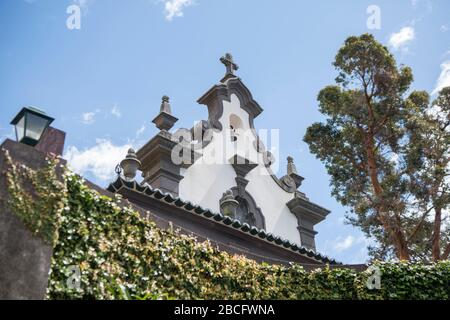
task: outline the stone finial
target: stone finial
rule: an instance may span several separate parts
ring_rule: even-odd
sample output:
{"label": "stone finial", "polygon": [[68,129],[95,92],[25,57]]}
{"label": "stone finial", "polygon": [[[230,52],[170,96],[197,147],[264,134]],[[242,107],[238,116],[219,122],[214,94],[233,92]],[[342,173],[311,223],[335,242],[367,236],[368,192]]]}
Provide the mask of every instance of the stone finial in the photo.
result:
{"label": "stone finial", "polygon": [[224,77],[221,81],[222,82],[226,81],[228,78],[233,77],[234,77],[234,71],[236,71],[240,68],[239,67],[233,60],[233,58],[231,54],[230,53],[226,53],[225,55],[220,58],[221,63],[225,65],[226,69],[226,73]]}
{"label": "stone finial", "polygon": [[127,152],[126,158],[129,159],[133,159],[137,160],[137,156],[135,150],[133,148],[129,148]]}
{"label": "stone finial", "polygon": [[239,202],[235,200],[233,193],[231,190],[226,190],[226,192],[225,192],[220,200],[220,209],[222,214],[234,218],[236,217],[236,210],[239,204]]}
{"label": "stone finial", "polygon": [[178,119],[171,114],[171,107],[169,101],[169,97],[165,95],[162,98],[162,100],[160,108],[160,113],[154,118],[152,122],[155,124],[158,129],[167,131],[171,129]]}
{"label": "stone finial", "polygon": [[160,109],[160,113],[163,112],[164,112],[171,115],[171,107],[169,101],[169,97],[165,95],[162,97],[162,101]]}
{"label": "stone finial", "polygon": [[120,165],[123,170],[123,174],[126,180],[134,180],[137,170],[141,167],[141,163],[138,159],[135,150],[132,148],[130,148],[125,158],[120,163]]}
{"label": "stone finial", "polygon": [[304,178],[300,176],[297,172],[296,166],[295,166],[293,158],[289,155],[287,158],[287,172],[286,176],[283,177],[285,181],[289,182],[289,184],[292,184],[292,181],[295,185],[295,189],[299,188],[301,185]]}
{"label": "stone finial", "polygon": [[287,174],[289,175],[293,174],[297,174],[297,172],[296,167],[294,163],[294,159],[290,156],[288,156],[287,159]]}

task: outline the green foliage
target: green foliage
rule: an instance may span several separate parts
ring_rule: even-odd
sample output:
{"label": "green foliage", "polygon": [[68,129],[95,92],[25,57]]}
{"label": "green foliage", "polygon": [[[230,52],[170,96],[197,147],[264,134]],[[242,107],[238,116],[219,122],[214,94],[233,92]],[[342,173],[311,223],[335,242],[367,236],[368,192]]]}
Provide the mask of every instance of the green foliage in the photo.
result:
{"label": "green foliage", "polygon": [[65,184],[58,179],[56,172],[58,162],[54,159],[47,159],[47,166],[40,170],[35,171],[25,166],[18,167],[14,165],[8,151],[5,151],[5,156],[6,162],[10,169],[6,171],[7,185],[8,191],[11,196],[8,204],[15,214],[21,218],[24,223],[33,233],[41,236],[47,244],[55,245],[57,240],[57,232],[61,222],[60,215],[65,206],[66,194]]}
{"label": "green foliage", "polygon": [[[49,217],[59,220],[57,232],[59,236],[55,243],[47,295],[49,299],[403,299],[450,299],[450,263],[442,262],[427,266],[409,263],[377,263],[381,273],[381,289],[368,289],[366,283],[371,274],[344,268],[332,269],[328,267],[307,272],[300,266],[295,264],[288,266],[261,264],[241,256],[234,256],[218,250],[208,242],[199,242],[194,237],[179,234],[175,231],[158,229],[153,223],[125,205],[119,197],[113,199],[103,196],[86,186],[81,177],[66,172],[64,179],[67,191],[59,193],[59,204],[53,208],[64,208],[49,213]],[[70,288],[66,282],[71,275],[70,266],[78,266],[81,271],[79,288]],[[31,174],[30,179],[41,178],[40,183],[49,184],[55,177],[51,175]],[[13,202],[21,203],[25,199],[16,192],[11,194]],[[25,214],[35,214],[36,209],[19,212],[20,217],[26,219]],[[41,193],[38,202],[48,200],[48,193]],[[41,171],[49,173],[53,165]],[[20,209],[21,204],[15,206]]]}

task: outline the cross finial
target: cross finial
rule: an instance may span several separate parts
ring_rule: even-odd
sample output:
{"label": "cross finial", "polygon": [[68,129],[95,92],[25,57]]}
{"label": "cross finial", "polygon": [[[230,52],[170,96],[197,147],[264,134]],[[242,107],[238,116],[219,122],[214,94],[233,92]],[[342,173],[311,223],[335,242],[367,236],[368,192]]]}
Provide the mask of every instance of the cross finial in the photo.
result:
{"label": "cross finial", "polygon": [[227,76],[232,76],[234,75],[234,71],[237,71],[239,67],[238,66],[233,60],[233,58],[231,54],[230,53],[226,53],[225,56],[221,57],[220,60],[226,67],[226,73],[225,78],[229,77]]}

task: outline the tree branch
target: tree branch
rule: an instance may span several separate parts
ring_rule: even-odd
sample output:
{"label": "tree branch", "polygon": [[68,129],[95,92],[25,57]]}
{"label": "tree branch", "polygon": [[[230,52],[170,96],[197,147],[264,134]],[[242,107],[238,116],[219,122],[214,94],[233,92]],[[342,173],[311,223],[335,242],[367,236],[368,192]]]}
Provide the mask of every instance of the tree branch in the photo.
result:
{"label": "tree branch", "polygon": [[433,205],[432,207],[431,207],[425,211],[421,218],[419,222],[416,226],[411,234],[408,238],[407,242],[411,241],[420,229],[424,222],[426,217],[427,217],[430,212],[434,207]]}

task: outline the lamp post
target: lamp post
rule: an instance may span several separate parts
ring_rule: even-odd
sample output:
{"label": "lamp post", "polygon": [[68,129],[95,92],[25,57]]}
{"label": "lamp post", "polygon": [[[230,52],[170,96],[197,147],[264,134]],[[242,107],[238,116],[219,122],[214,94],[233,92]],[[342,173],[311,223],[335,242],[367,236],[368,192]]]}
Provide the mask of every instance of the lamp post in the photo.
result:
{"label": "lamp post", "polygon": [[18,142],[32,146],[36,146],[45,130],[54,120],[54,118],[48,116],[43,111],[33,107],[24,107],[14,118],[10,123],[15,126],[16,137]]}

